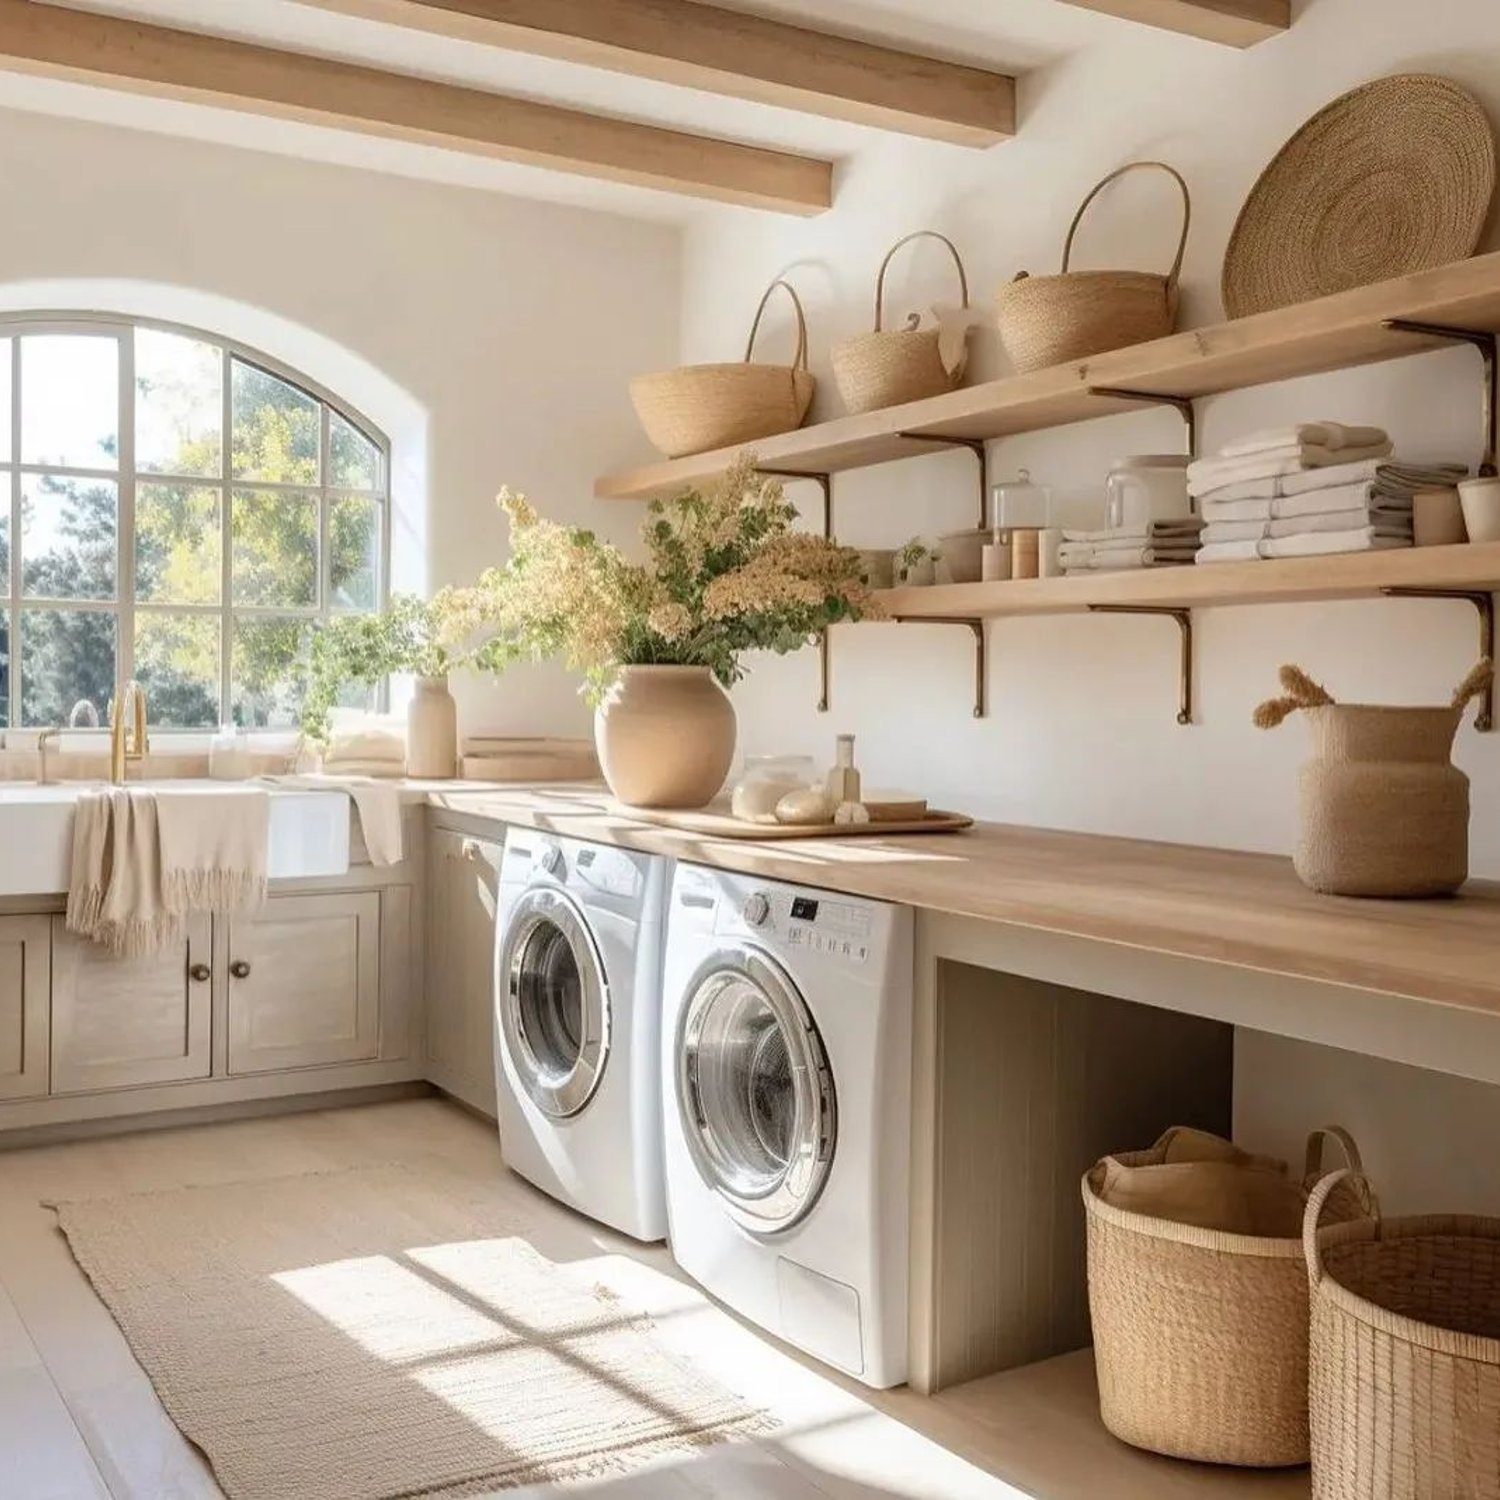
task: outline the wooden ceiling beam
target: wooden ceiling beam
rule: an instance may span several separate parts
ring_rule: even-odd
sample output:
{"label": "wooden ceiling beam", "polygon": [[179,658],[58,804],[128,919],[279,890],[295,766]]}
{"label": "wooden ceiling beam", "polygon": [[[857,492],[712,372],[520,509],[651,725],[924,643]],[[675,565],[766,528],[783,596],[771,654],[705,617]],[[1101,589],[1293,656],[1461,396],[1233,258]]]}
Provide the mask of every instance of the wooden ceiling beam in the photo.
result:
{"label": "wooden ceiling beam", "polygon": [[1243,49],[1286,31],[1291,25],[1290,0],[1064,0],[1064,3]]}
{"label": "wooden ceiling beam", "polygon": [[984,147],[1015,134],[1015,79],[1010,76],[690,0],[300,0],[314,7],[776,106],[973,147]]}
{"label": "wooden ceiling beam", "polygon": [[25,0],[0,0],[0,70],[37,74],[435,146],[458,152],[803,216],[827,210],[833,200],[831,162],[567,109],[372,68]]}

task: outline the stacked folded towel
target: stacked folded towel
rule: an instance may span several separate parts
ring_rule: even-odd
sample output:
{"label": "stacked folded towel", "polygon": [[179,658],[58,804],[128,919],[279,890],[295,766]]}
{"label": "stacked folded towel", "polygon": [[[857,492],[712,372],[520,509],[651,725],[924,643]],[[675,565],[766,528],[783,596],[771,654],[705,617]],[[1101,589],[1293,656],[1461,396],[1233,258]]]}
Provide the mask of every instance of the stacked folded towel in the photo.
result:
{"label": "stacked folded towel", "polygon": [[1216,457],[1188,466],[1188,485],[1204,522],[1197,563],[1330,554],[1408,546],[1412,543],[1412,495],[1422,487],[1450,485],[1467,471],[1457,464],[1415,465],[1392,459],[1390,441],[1381,429],[1322,422],[1261,433],[1232,444]]}
{"label": "stacked folded towel", "polygon": [[1059,560],[1066,574],[1191,564],[1198,549],[1202,522],[1197,516],[1152,522],[1141,528],[1090,531],[1066,530],[1059,551]]}

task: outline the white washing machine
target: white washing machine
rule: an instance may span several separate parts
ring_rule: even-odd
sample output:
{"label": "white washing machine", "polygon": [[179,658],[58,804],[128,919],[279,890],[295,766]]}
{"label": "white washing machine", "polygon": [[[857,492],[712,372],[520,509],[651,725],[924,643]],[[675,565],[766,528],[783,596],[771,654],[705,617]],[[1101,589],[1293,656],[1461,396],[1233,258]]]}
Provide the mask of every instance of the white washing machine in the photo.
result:
{"label": "white washing machine", "polygon": [[677,865],[669,903],[663,1001],[663,1113],[669,1237],[675,1259],[705,1290],[773,1334],[878,1388],[906,1379],[910,1093],[913,963],[910,909],[688,865]]}
{"label": "white washing machine", "polygon": [[645,1242],[665,1238],[666,1224],[661,1152],[660,1023],[661,943],[670,862],[657,857],[518,828],[507,831],[500,876],[495,953],[495,1059],[499,1131],[506,1164],[538,1187],[592,1218]]}

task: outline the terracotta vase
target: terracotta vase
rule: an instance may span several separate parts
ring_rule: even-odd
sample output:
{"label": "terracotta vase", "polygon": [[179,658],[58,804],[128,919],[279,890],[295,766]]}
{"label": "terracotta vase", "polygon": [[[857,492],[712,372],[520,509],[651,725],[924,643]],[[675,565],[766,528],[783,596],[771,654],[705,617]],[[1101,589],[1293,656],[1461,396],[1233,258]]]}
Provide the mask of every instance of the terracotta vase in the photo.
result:
{"label": "terracotta vase", "polygon": [[416,690],[407,708],[407,775],[421,779],[452,779],[456,773],[458,748],[456,703],[449,689],[447,675],[416,678]]}
{"label": "terracotta vase", "polygon": [[736,719],[732,703],[706,666],[625,666],[595,715],[595,740],[603,775],[616,797],[624,803],[651,808],[694,808],[706,805],[722,788],[732,761],[736,739]]}
{"label": "terracotta vase", "polygon": [[1369,897],[1419,897],[1452,894],[1468,876],[1469,778],[1450,762],[1453,742],[1462,714],[1462,707],[1417,708],[1330,704],[1306,709],[1315,752],[1300,774],[1302,836],[1293,861],[1299,877],[1311,888],[1325,893]]}

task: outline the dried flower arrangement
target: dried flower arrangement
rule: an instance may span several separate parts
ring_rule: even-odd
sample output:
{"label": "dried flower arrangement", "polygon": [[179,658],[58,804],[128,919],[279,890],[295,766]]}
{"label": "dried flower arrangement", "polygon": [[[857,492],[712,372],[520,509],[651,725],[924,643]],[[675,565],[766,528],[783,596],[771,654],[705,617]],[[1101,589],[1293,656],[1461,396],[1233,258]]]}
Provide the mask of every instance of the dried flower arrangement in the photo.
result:
{"label": "dried flower arrangement", "polygon": [[515,661],[557,658],[584,677],[589,699],[597,704],[625,665],[706,666],[726,688],[743,677],[742,653],[758,649],[782,653],[797,650],[834,622],[877,617],[880,610],[864,580],[858,552],[821,536],[793,530],[796,509],[786,500],[780,483],[758,473],[749,455],[740,458],[719,484],[651,503],[642,527],[645,561],[637,564],[592,532],[544,520],[524,496],[504,488],[497,499],[511,520],[512,557],[505,567],[487,571],[478,586],[485,626],[493,632],[476,655],[479,667],[500,671]]}

